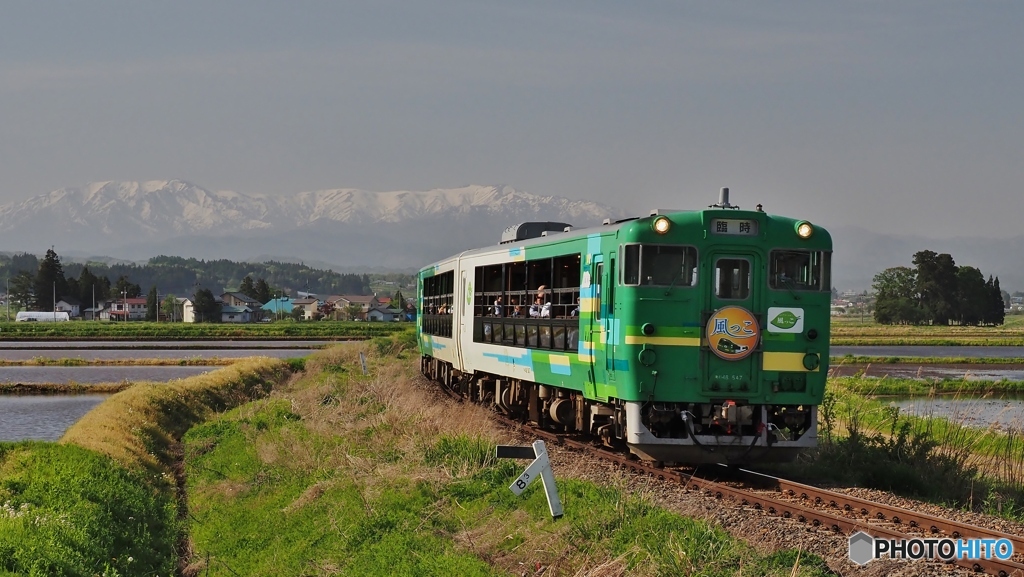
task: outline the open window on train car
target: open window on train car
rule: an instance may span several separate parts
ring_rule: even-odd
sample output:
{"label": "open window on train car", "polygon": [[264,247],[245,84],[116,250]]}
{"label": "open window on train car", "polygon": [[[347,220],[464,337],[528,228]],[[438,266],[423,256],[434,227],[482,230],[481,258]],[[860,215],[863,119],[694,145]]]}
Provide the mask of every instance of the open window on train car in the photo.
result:
{"label": "open window on train car", "polygon": [[768,280],[770,288],[781,290],[820,291],[831,291],[830,272],[830,253],[822,251],[790,250],[774,250],[770,252],[769,265],[769,275]]}
{"label": "open window on train car", "polygon": [[555,350],[573,350],[577,349],[578,319],[581,273],[581,254],[574,253],[557,257],[480,266],[475,268],[474,313],[474,341],[519,347],[540,348]]}
{"label": "open window on train car", "polygon": [[696,286],[698,270],[697,251],[695,247],[690,246],[647,244],[627,244],[622,247],[622,264],[620,284],[634,286],[656,286],[689,287]]}
{"label": "open window on train car", "polygon": [[422,309],[423,313],[422,326],[422,332],[433,335],[448,337],[452,337],[454,294],[454,270],[423,279]]}

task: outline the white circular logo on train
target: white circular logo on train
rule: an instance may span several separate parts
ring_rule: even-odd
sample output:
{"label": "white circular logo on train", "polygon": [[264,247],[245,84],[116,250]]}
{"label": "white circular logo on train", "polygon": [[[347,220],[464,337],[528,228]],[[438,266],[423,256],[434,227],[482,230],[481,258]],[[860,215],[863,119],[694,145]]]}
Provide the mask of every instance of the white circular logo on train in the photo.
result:
{"label": "white circular logo on train", "polygon": [[725,360],[739,360],[747,357],[752,354],[760,339],[760,328],[756,319],[753,314],[744,308],[730,305],[720,308],[709,319],[706,326],[706,333],[709,346],[715,355]]}

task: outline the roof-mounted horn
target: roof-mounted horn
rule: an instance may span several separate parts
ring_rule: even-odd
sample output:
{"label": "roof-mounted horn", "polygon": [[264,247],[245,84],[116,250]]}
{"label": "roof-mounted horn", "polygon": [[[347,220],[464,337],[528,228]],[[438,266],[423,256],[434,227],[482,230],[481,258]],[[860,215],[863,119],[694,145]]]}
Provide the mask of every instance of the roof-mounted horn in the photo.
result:
{"label": "roof-mounted horn", "polygon": [[729,188],[725,187],[721,188],[719,202],[715,204],[709,205],[709,208],[732,209],[739,209],[739,206],[730,204],[729,199]]}

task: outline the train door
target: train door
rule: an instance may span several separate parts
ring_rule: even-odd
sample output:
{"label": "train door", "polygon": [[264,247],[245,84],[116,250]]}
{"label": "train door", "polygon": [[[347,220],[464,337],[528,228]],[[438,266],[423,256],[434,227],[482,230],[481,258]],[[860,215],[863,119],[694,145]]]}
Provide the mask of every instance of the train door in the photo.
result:
{"label": "train door", "polygon": [[585,338],[581,348],[589,352],[590,366],[588,377],[588,396],[603,398],[607,395],[602,391],[607,382],[607,360],[605,347],[607,319],[605,298],[606,290],[605,268],[602,255],[594,255],[591,268],[591,303],[589,307],[589,318],[584,333]]}
{"label": "train door", "polygon": [[705,349],[703,389],[705,393],[713,397],[755,393],[758,385],[758,369],[761,358],[760,347],[761,334],[759,312],[763,295],[760,282],[761,261],[757,254],[738,251],[712,251],[705,260],[705,278],[710,279],[707,288],[703,345]]}
{"label": "train door", "polygon": [[463,353],[463,343],[473,343],[473,323],[474,319],[473,300],[474,294],[472,268],[462,268],[461,273],[461,282],[459,290],[454,290],[453,304],[458,321],[458,326],[454,327],[455,349],[456,353],[455,366],[462,371],[466,365]]}

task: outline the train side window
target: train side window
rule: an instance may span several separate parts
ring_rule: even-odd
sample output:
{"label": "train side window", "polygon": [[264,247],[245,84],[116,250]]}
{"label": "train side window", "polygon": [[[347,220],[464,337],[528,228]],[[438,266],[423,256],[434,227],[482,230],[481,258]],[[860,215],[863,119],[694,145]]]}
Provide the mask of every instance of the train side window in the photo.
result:
{"label": "train side window", "polygon": [[644,245],[642,250],[640,271],[643,285],[688,287],[696,285],[697,255],[696,248],[689,246],[657,245]]}
{"label": "train side window", "polygon": [[715,293],[718,298],[725,299],[746,299],[750,296],[751,276],[750,264],[748,260],[740,258],[720,258],[715,263]]}
{"label": "train side window", "polygon": [[637,244],[623,245],[622,268],[622,279],[621,284],[626,285],[640,285],[640,263],[641,245]]}
{"label": "train side window", "polygon": [[818,251],[786,250],[773,250],[770,255],[768,283],[771,288],[782,290],[803,290],[816,291],[831,290],[830,279],[830,253]]}
{"label": "train side window", "polygon": [[423,280],[423,293],[424,313],[423,332],[439,336],[451,337],[453,328],[454,282],[454,271],[450,271]]}

